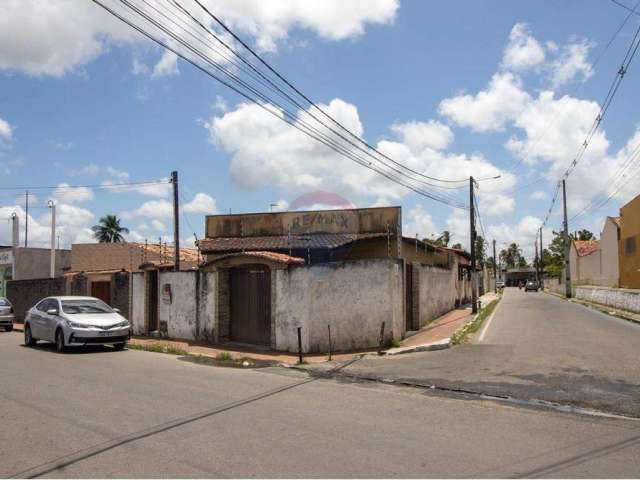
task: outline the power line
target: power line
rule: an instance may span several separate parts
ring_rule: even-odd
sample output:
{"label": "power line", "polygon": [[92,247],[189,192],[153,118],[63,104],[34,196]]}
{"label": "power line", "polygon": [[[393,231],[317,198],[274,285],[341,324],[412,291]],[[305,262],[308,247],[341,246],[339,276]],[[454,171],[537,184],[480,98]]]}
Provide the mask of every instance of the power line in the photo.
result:
{"label": "power line", "polygon": [[118,183],[98,184],[76,185],[43,186],[28,186],[6,187],[0,187],[0,190],[8,191],[17,190],[66,190],[82,188],[97,190],[106,189],[104,190],[114,189],[120,187],[124,188],[129,187],[135,187],[166,184],[171,183],[166,181],[147,181],[145,182],[134,182]]}
{"label": "power line", "polygon": [[[307,124],[302,123],[293,115],[282,107],[279,113],[274,111],[265,104],[279,104],[266,97],[255,89],[218,65],[194,46],[167,29],[126,0],[120,0],[125,5],[194,54],[235,82],[240,84],[240,87],[236,87],[209,70],[205,67],[178,50],[178,48],[169,44],[121,15],[97,0],[94,2],[122,21],[160,45],[173,52],[203,72],[278,118],[293,126],[305,134],[325,145],[349,159],[356,162],[417,193],[457,208],[466,208],[466,206],[452,198],[431,192],[414,184],[417,180],[387,164],[383,166],[403,175],[399,177],[394,173],[382,170],[378,165],[374,165],[369,161],[363,159],[343,145],[330,138]],[[380,162],[381,160],[373,155],[373,160]],[[256,95],[261,101],[256,100]],[[250,92],[241,90],[241,88]]]}

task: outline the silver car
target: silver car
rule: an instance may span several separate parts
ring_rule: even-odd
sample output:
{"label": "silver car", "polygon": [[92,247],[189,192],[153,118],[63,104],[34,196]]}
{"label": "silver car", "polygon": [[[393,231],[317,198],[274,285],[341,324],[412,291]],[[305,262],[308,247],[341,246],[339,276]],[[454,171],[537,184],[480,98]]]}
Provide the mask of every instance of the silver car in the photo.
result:
{"label": "silver car", "polygon": [[55,342],[57,351],[63,353],[68,346],[94,344],[111,344],[117,349],[123,349],[129,337],[130,329],[129,322],[114,309],[95,297],[66,296],[49,297],[42,300],[28,311],[25,317],[24,332],[25,345],[32,346],[39,340]]}
{"label": "silver car", "polygon": [[7,331],[13,331],[14,314],[12,306],[8,299],[0,296],[0,327],[2,327]]}

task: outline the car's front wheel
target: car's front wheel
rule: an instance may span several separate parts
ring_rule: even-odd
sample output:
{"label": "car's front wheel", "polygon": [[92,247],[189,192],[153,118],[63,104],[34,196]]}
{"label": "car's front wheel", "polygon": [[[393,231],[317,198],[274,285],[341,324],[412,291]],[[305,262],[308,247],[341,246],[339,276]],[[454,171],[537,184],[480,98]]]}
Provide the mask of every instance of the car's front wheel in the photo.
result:
{"label": "car's front wheel", "polygon": [[35,346],[37,340],[32,336],[31,332],[31,328],[29,324],[28,323],[25,327],[24,332],[24,344],[29,347]]}
{"label": "car's front wheel", "polygon": [[56,332],[55,339],[56,351],[59,353],[64,353],[66,349],[64,341],[64,335],[62,330],[58,329]]}
{"label": "car's front wheel", "polygon": [[127,343],[124,342],[120,343],[115,343],[113,346],[115,350],[123,350],[125,348],[126,344]]}

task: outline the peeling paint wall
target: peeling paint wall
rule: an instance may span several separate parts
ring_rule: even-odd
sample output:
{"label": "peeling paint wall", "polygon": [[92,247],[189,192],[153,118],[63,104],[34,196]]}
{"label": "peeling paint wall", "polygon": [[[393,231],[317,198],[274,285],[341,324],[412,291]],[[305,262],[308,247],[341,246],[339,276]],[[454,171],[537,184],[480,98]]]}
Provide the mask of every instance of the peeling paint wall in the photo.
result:
{"label": "peeling paint wall", "polygon": [[298,351],[297,326],[302,327],[302,346],[304,352],[328,352],[328,325],[331,325],[332,349],[338,351],[377,347],[381,325],[385,321],[385,340],[400,339],[404,333],[403,300],[403,272],[400,261],[393,259],[377,259],[332,263],[309,266],[293,267],[286,270],[277,270],[275,276],[275,349],[286,351]]}
{"label": "peeling paint wall", "polygon": [[414,276],[419,276],[419,298],[413,300],[419,302],[419,313],[420,319],[419,326],[423,327],[438,317],[450,311],[469,300],[471,296],[471,283],[465,276],[459,280],[458,263],[454,261],[450,269],[442,268],[419,264],[414,264]]}
{"label": "peeling paint wall", "polygon": [[145,303],[146,305],[144,282],[144,273],[140,272],[132,273],[132,295],[131,318],[129,319],[132,326],[132,333],[135,335],[140,335],[146,333],[145,324]]}

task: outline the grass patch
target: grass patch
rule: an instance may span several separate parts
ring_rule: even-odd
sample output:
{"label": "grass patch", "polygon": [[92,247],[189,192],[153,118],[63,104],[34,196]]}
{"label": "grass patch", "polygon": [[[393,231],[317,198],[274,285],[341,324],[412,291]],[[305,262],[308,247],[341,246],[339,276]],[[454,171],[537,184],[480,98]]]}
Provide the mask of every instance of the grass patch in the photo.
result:
{"label": "grass patch", "polygon": [[399,348],[401,345],[400,341],[396,339],[392,339],[389,343],[389,348]]}
{"label": "grass patch", "polygon": [[477,314],[475,319],[468,323],[463,327],[455,332],[452,337],[452,344],[457,345],[463,343],[468,335],[477,332],[483,324],[484,320],[492,314],[496,307],[500,299],[495,299],[488,304]]}
{"label": "grass patch", "polygon": [[185,350],[170,344],[158,343],[142,344],[132,343],[128,343],[127,348],[133,350],[137,350],[168,354],[177,355],[186,355],[189,353]]}
{"label": "grass patch", "polygon": [[233,359],[230,353],[226,352],[220,352],[215,357],[217,361],[226,362],[232,361]]}

